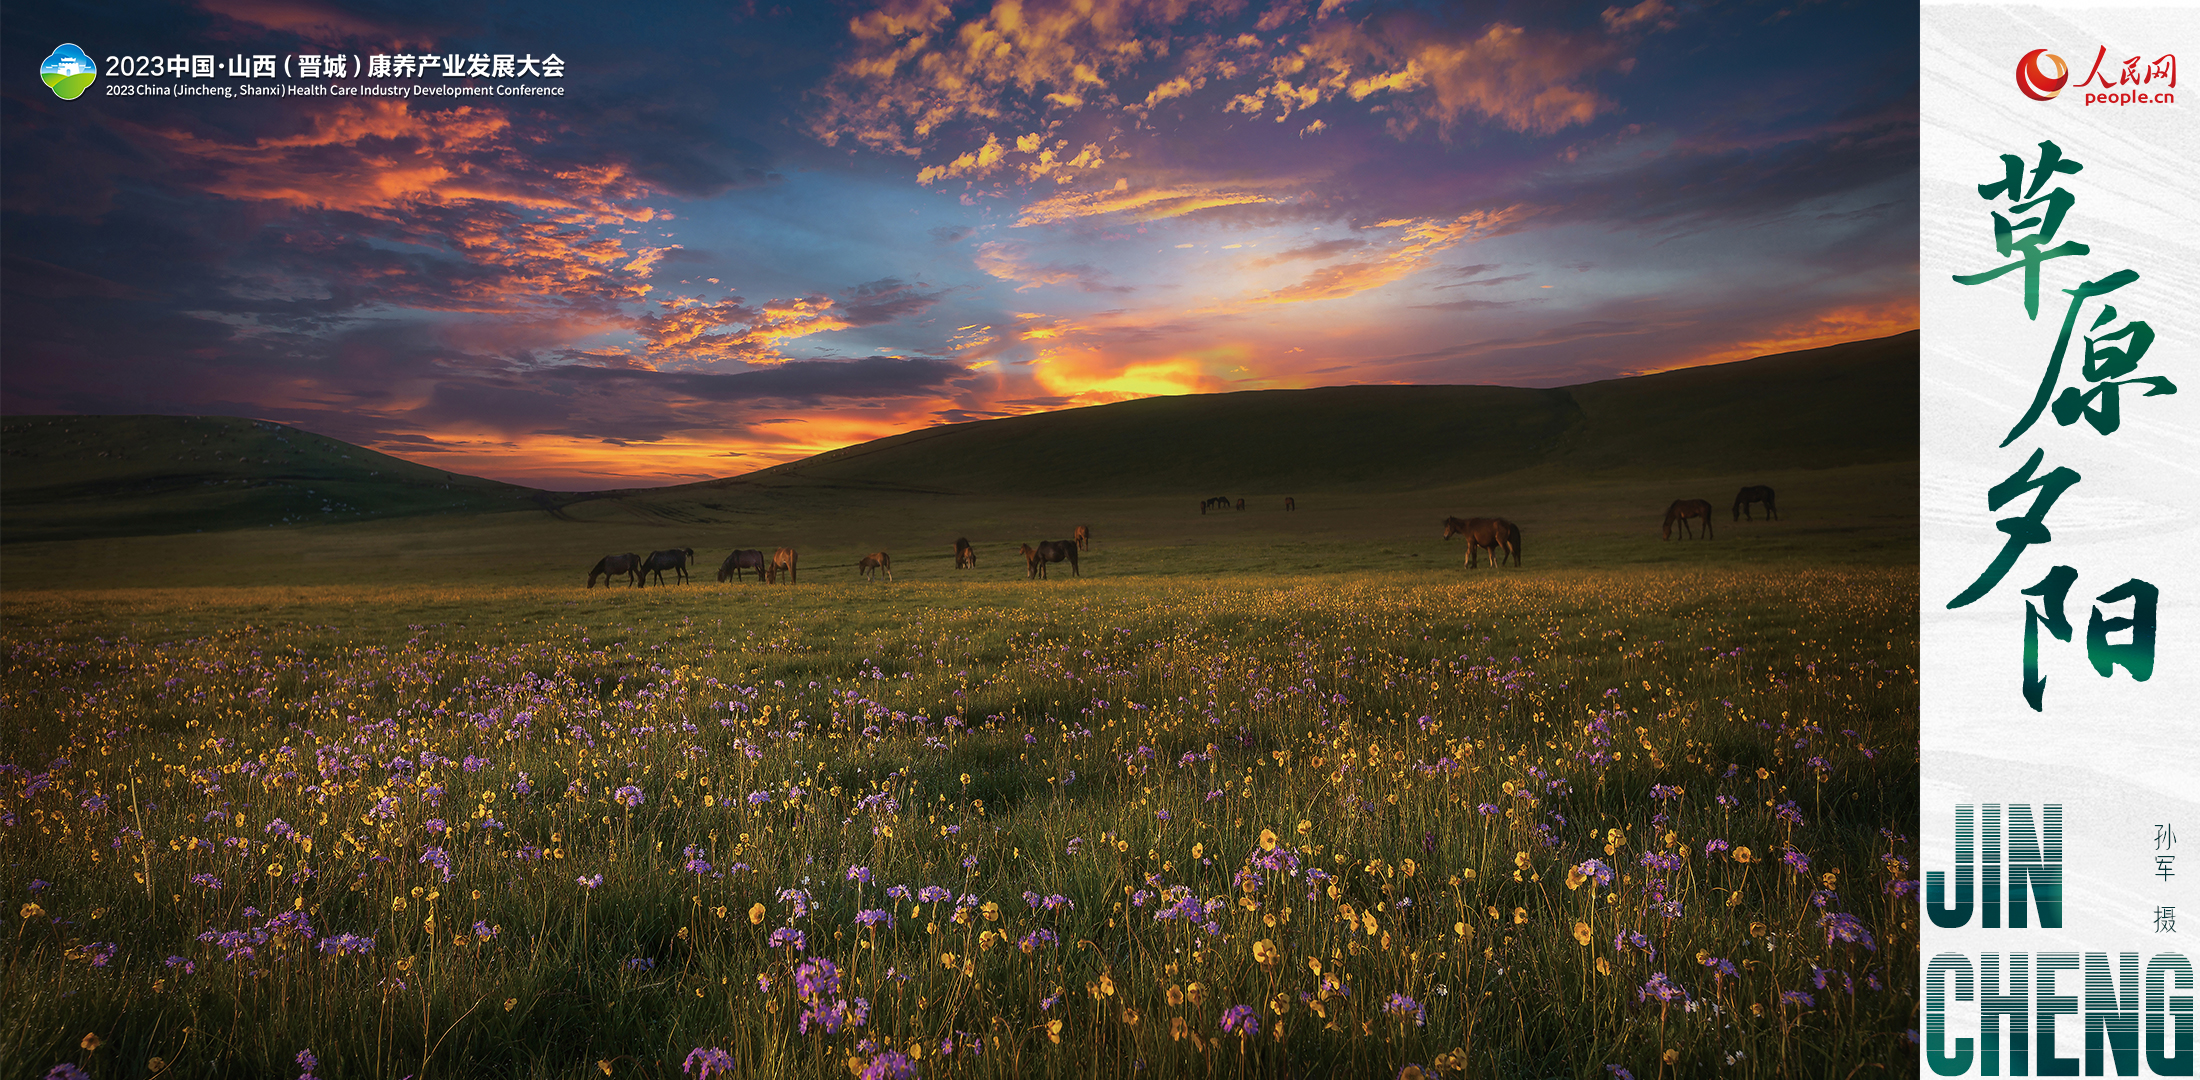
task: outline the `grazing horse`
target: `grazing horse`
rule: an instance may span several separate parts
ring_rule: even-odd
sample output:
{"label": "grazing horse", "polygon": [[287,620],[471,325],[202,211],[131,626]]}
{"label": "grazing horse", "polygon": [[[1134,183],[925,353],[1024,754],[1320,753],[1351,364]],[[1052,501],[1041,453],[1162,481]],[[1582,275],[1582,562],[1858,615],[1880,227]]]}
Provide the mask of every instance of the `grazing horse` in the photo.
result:
{"label": "grazing horse", "polygon": [[977,568],[977,557],[967,538],[958,538],[955,542],[955,568],[959,569],[968,568]]}
{"label": "grazing horse", "polygon": [[1038,552],[1027,543],[1020,546],[1021,552],[1027,563],[1027,578],[1036,579],[1041,575],[1041,566],[1038,559]]}
{"label": "grazing horse", "polygon": [[768,564],[765,554],[759,549],[735,549],[724,561],[718,573],[718,582],[740,579],[744,571],[753,570],[758,574],[758,578],[761,582]]}
{"label": "grazing horse", "polygon": [[1750,504],[1760,502],[1764,504],[1768,520],[1776,520],[1778,516],[1774,499],[1774,490],[1768,486],[1755,485],[1742,487],[1737,495],[1733,505],[1734,520],[1739,521],[1746,517],[1754,520],[1750,513]]}
{"label": "grazing horse", "polygon": [[869,578],[876,572],[883,573],[886,580],[891,581],[892,577],[889,554],[884,552],[876,552],[862,558],[858,564],[859,576]]}
{"label": "grazing horse", "polygon": [[1286,496],[1283,502],[1283,509],[1287,511],[1291,511],[1295,510],[1295,498]]}
{"label": "grazing horse", "polygon": [[1246,501],[1242,498],[1238,498],[1235,503],[1235,509],[1240,512],[1245,511]]}
{"label": "grazing horse", "polygon": [[1089,526],[1080,524],[1074,531],[1073,539],[1080,551],[1089,551],[1090,532]]}
{"label": "grazing horse", "polygon": [[1690,500],[1676,500],[1669,507],[1665,515],[1662,533],[1665,539],[1670,540],[1673,526],[1677,521],[1681,524],[1685,536],[1694,538],[1688,519],[1700,517],[1705,521],[1706,538],[1712,538],[1712,506],[1707,500]]}
{"label": "grazing horse", "polygon": [[663,571],[670,568],[676,572],[676,580],[684,584],[688,576],[685,565],[694,557],[694,549],[669,549],[660,551],[653,551],[641,565],[640,571],[645,580],[653,572],[659,584],[664,583]]}
{"label": "grazing horse", "polygon": [[1035,550],[1026,544],[1023,548],[1031,576],[1044,580],[1047,576],[1047,563],[1067,561],[1072,567],[1073,576],[1081,576],[1078,568],[1079,562],[1076,544],[1071,540],[1042,541]]}
{"label": "grazing horse", "polygon": [[1203,501],[1201,505],[1201,514],[1205,514],[1211,509],[1228,509],[1230,505],[1230,499],[1226,496],[1214,496]]}
{"label": "grazing horse", "polygon": [[627,576],[630,580],[630,585],[638,584],[637,570],[640,565],[640,558],[633,553],[605,555],[590,571],[587,588],[593,588],[598,575],[602,575],[607,589],[612,578],[616,576]]}
{"label": "grazing horse", "polygon": [[791,584],[797,582],[797,551],[791,548],[779,548],[773,554],[766,568],[766,583],[776,583],[780,571],[785,570]]}
{"label": "grazing horse", "polygon": [[1448,516],[1444,521],[1443,539],[1447,540],[1455,535],[1465,536],[1470,549],[1465,564],[1471,568],[1477,566],[1477,556],[1483,548],[1489,549],[1493,568],[1503,564],[1505,554],[1509,554],[1513,565],[1519,567],[1521,556],[1521,532],[1517,525],[1503,518],[1477,518],[1463,519]]}

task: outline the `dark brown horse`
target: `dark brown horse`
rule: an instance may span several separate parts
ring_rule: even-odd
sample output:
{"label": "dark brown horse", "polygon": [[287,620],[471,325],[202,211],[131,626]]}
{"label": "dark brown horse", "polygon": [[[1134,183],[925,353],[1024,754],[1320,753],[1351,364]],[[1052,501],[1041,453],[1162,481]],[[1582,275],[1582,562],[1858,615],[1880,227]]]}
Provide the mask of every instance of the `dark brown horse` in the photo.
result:
{"label": "dark brown horse", "polygon": [[641,560],[633,553],[605,555],[590,571],[587,588],[593,588],[597,577],[601,574],[608,589],[611,578],[617,576],[628,576],[631,585],[638,584],[638,570]]}
{"label": "dark brown horse", "polygon": [[1295,510],[1295,500],[1293,497],[1285,496],[1283,503],[1284,510],[1289,511]]}
{"label": "dark brown horse", "polygon": [[768,561],[764,553],[756,549],[735,549],[724,561],[718,573],[717,580],[721,582],[740,579],[745,571],[752,570],[757,573],[759,582],[763,580]]}
{"label": "dark brown horse", "polygon": [[1041,541],[1035,550],[1027,544],[1023,549],[1030,575],[1043,580],[1047,577],[1047,564],[1066,561],[1071,565],[1073,576],[1080,576],[1077,546],[1073,540]]}
{"label": "dark brown horse", "polygon": [[886,552],[876,552],[862,558],[858,564],[859,576],[869,578],[875,573],[882,573],[887,581],[892,581],[890,557]]}
{"label": "dark brown horse", "polygon": [[1081,524],[1074,529],[1073,539],[1080,551],[1089,551],[1090,534],[1088,525]]}
{"label": "dark brown horse", "polygon": [[1733,506],[1734,520],[1738,521],[1747,517],[1754,520],[1750,513],[1750,504],[1761,502],[1764,506],[1768,520],[1777,520],[1778,516],[1776,508],[1773,488],[1762,485],[1742,487],[1736,496]]}
{"label": "dark brown horse", "polygon": [[1235,509],[1240,512],[1245,511],[1246,501],[1242,498],[1238,498],[1235,503]]}
{"label": "dark brown horse", "polygon": [[967,538],[958,538],[955,542],[955,568],[959,569],[968,568],[977,568],[977,557]]}
{"label": "dark brown horse", "polygon": [[766,569],[766,583],[776,583],[779,573],[783,570],[787,575],[791,584],[798,580],[796,575],[798,555],[794,548],[779,548],[774,552]]}
{"label": "dark brown horse", "polygon": [[653,573],[658,583],[664,584],[663,571],[668,569],[675,570],[677,581],[684,584],[687,580],[687,563],[694,558],[694,549],[669,549],[652,552],[642,564],[639,570],[645,579]]}
{"label": "dark brown horse", "polygon": [[1679,522],[1686,537],[1694,538],[1689,522],[1690,518],[1703,518],[1706,538],[1712,538],[1712,506],[1707,500],[1690,500],[1676,500],[1669,507],[1665,515],[1663,527],[1663,537],[1669,541],[1674,523]]}
{"label": "dark brown horse", "polygon": [[1215,496],[1204,500],[1201,504],[1201,514],[1205,514],[1211,509],[1228,509],[1230,505],[1230,499],[1226,496]]}
{"label": "dark brown horse", "polygon": [[1521,557],[1521,532],[1517,525],[1503,518],[1475,518],[1463,519],[1448,516],[1444,521],[1443,539],[1447,540],[1455,535],[1465,536],[1470,548],[1465,562],[1469,568],[1477,566],[1477,556],[1482,549],[1489,548],[1492,566],[1502,565],[1506,553],[1510,555],[1513,566],[1519,566]]}

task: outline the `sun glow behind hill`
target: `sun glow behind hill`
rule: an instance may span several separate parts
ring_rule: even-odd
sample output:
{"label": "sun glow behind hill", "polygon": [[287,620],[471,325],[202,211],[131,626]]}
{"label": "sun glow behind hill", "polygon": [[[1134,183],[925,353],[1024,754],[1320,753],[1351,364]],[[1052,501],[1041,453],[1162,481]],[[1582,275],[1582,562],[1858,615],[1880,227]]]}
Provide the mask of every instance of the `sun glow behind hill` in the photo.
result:
{"label": "sun glow behind hill", "polygon": [[637,515],[648,520],[717,520],[750,496],[803,490],[860,500],[862,493],[984,498],[1201,497],[1218,493],[1428,489],[1534,470],[1566,475],[1705,476],[1740,471],[1818,469],[1915,460],[1918,338],[1913,334],[1556,390],[1481,386],[1372,386],[1148,397],[1107,405],[916,430],[747,474],[688,485],[573,493],[539,491],[438,470],[279,425],[229,418],[139,417],[13,417],[4,423],[7,542],[324,524],[419,516],[525,511],[557,516]]}

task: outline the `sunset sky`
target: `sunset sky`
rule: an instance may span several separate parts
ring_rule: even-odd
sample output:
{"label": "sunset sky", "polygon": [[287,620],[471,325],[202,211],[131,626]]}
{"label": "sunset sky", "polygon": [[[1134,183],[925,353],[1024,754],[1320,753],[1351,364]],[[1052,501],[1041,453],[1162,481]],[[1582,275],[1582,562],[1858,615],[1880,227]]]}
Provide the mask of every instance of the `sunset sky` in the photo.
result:
{"label": "sunset sky", "polygon": [[[1032,2],[656,6],[646,19],[592,3],[326,5],[285,0],[207,0],[191,4],[6,5],[0,408],[9,413],[223,413],[275,420],[457,471],[557,489],[678,483],[750,470],[917,427],[1166,394],[1362,383],[1567,384],[1897,333],[1917,326],[1917,30],[1915,5],[1838,3],[1461,4]],[[108,55],[557,53],[564,76],[474,82],[564,86],[562,98],[104,97],[109,83],[305,84],[313,79],[110,78]],[[83,98],[61,101],[38,79],[39,63],[61,43],[78,44],[104,72]],[[335,84],[465,84],[435,76]]]}

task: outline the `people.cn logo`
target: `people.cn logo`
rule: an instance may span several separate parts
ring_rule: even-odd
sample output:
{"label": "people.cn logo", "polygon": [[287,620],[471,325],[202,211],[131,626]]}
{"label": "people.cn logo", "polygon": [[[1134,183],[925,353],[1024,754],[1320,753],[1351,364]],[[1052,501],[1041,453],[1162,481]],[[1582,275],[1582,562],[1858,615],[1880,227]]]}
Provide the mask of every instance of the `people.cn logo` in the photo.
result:
{"label": "people.cn logo", "polygon": [[[2036,49],[2022,56],[2016,67],[2016,82],[2019,89],[2029,98],[2040,101],[2050,100],[2058,96],[2068,80],[2070,70],[2062,58],[2043,49]],[[2052,64],[2053,74],[2049,76],[2042,64]]]}

